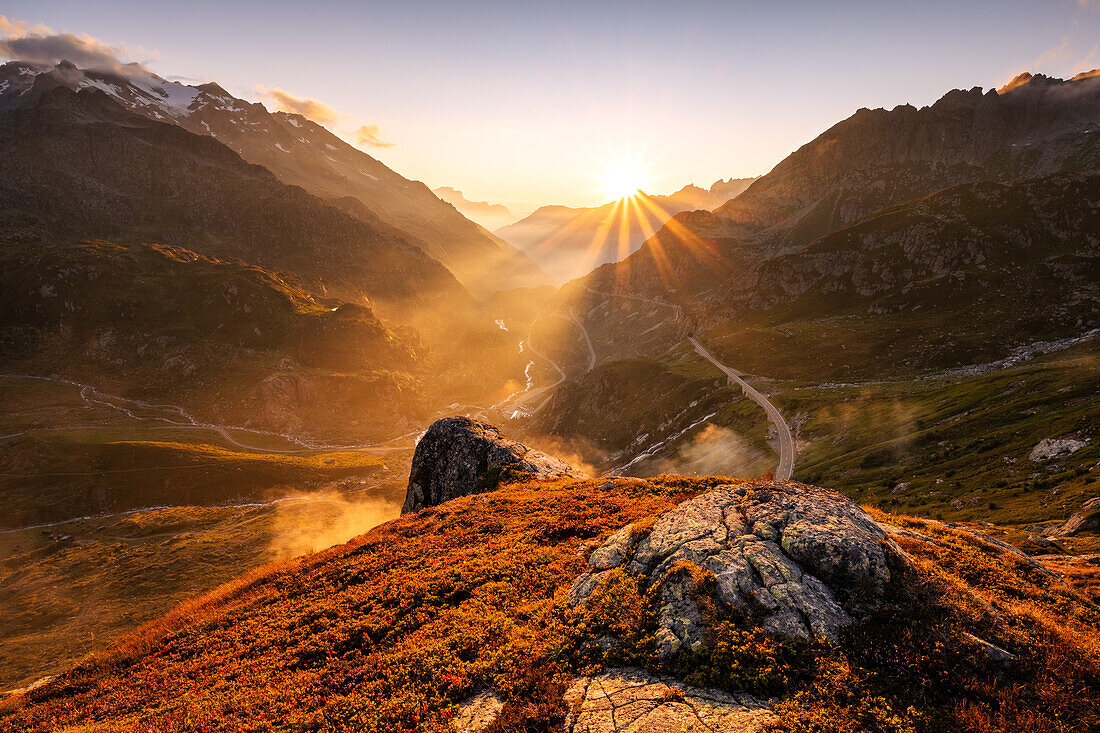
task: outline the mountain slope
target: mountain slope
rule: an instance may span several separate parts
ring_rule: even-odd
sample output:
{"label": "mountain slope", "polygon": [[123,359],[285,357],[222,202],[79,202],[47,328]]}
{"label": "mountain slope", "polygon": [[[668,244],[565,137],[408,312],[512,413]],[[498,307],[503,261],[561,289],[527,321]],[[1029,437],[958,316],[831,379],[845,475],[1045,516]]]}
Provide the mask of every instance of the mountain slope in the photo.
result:
{"label": "mountain slope", "polygon": [[8,241],[0,250],[0,360],[6,373],[62,375],[94,384],[102,391],[154,403],[183,404],[206,421],[308,435],[382,437],[423,408],[416,378],[424,357],[420,344],[392,334],[366,306],[319,298],[285,275],[232,260],[220,260],[168,245]]}
{"label": "mountain slope", "polygon": [[[1100,173],[1055,175],[1003,184],[983,182],[954,186],[927,197],[879,211],[819,239],[801,251],[766,260],[749,276],[729,282],[724,300],[696,308],[699,325],[722,328],[728,340],[737,332],[773,333],[796,324],[806,339],[783,346],[776,342],[764,352],[746,342],[735,348],[747,354],[741,361],[751,368],[767,359],[779,377],[803,349],[829,349],[826,327],[811,336],[812,324],[842,317],[859,323],[859,343],[832,357],[833,371],[818,376],[865,377],[994,361],[1024,343],[1076,336],[1100,326],[1100,243],[1094,233],[1100,230]],[[891,359],[883,364],[867,356],[889,344]]]}
{"label": "mountain slope", "polygon": [[[40,74],[50,77],[51,81],[73,89],[97,88],[130,110],[151,119],[174,123],[196,134],[211,136],[240,154],[246,161],[265,167],[286,183],[296,185],[323,199],[335,202],[349,197],[366,207],[368,223],[375,215],[412,236],[427,253],[447,266],[464,284],[479,292],[542,284],[546,277],[520,252],[461,215],[453,206],[440,200],[422,183],[405,179],[375,159],[341,140],[323,127],[297,114],[269,113],[263,106],[236,99],[214,82],[193,87],[147,75],[127,79],[111,74],[79,70],[67,63],[44,71],[16,61],[0,66],[0,107],[5,96],[14,104]],[[359,217],[363,209],[357,206],[351,213]]]}
{"label": "mountain slope", "polygon": [[354,300],[369,299],[386,308],[421,308],[442,298],[460,304],[473,302],[451,274],[399,230],[382,222],[367,223],[342,212],[298,188],[280,183],[268,170],[247,163],[218,141],[128,112],[97,89],[74,92],[39,75],[31,95],[19,107],[0,114],[0,194],[10,217],[24,217],[24,224],[57,237],[111,239],[126,242],[155,240],[219,257],[236,257],[248,262],[295,273],[312,288]]}
{"label": "mountain slope", "polygon": [[1003,182],[1071,170],[1088,170],[1100,167],[1100,128],[1100,77],[1067,81],[1027,75],[999,91],[953,90],[929,107],[917,109],[908,104],[889,111],[862,109],[789,156],[742,195],[715,210],[717,216],[750,229],[776,228],[782,232],[772,249],[795,248],[879,208],[921,196],[952,185],[982,180]]}
{"label": "mountain slope", "polygon": [[1008,182],[1063,171],[1084,171],[1100,169],[1100,76],[1081,75],[1070,82],[1034,76],[998,91],[954,90],[929,107],[918,109],[908,105],[889,110],[861,110],[787,157],[738,196],[709,214],[694,212],[679,215],[620,266],[599,268],[584,283],[589,288],[665,297],[671,292],[699,294],[769,257],[799,249],[815,239],[876,210],[927,195],[949,186],[978,181]]}

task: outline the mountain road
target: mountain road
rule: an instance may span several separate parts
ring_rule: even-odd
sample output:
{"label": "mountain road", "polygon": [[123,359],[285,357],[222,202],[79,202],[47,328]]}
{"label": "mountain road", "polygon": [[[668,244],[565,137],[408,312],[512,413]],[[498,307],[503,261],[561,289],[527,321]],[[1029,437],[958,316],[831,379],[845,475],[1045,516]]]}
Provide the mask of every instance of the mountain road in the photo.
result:
{"label": "mountain road", "polygon": [[746,396],[765,410],[769,420],[775,427],[779,443],[778,453],[780,459],[774,476],[781,480],[789,480],[793,473],[795,454],[793,437],[788,425],[780,412],[767,397],[744,381],[741,372],[720,362],[693,337],[688,337],[697,353],[709,361],[726,374],[731,384],[738,384]]}

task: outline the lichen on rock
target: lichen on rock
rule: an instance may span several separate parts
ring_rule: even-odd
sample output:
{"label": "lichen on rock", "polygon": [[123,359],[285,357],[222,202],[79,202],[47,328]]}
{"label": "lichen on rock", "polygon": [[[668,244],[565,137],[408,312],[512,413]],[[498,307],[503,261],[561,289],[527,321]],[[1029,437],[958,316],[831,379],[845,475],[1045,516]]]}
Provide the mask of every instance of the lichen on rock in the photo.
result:
{"label": "lichen on rock", "polygon": [[696,576],[714,577],[717,600],[776,635],[806,640],[816,637],[836,639],[839,629],[881,605],[892,577],[891,564],[905,561],[905,555],[879,524],[850,500],[835,492],[791,482],[773,481],[723,485],[680,505],[660,518],[649,532],[639,537],[632,526],[623,527],[590,556],[587,571],[575,580],[566,600],[581,607],[610,574],[618,568],[638,576],[656,600],[658,624],[656,643],[659,656],[667,660],[683,650],[698,651],[707,643],[708,630],[695,598]]}

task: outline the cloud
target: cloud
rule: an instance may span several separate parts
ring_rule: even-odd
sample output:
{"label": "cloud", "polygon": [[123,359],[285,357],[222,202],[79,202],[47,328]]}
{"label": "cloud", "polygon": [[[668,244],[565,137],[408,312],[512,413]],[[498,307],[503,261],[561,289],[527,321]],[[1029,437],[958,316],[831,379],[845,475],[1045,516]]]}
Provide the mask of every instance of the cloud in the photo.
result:
{"label": "cloud", "polygon": [[[1045,52],[1034,62],[1033,66],[1035,70],[1043,69],[1053,66],[1063,66],[1071,62],[1074,56],[1073,45],[1071,37],[1072,33],[1062,36],[1060,43],[1056,46],[1049,49]],[[1074,23],[1074,30],[1076,30],[1076,23]]]}
{"label": "cloud", "polygon": [[335,123],[346,117],[328,105],[313,99],[298,97],[287,92],[278,87],[270,89],[261,85],[256,85],[256,91],[262,97],[272,100],[278,109],[287,113],[298,114],[323,125]]}
{"label": "cloud", "polygon": [[368,124],[360,127],[356,132],[356,138],[360,146],[379,148],[393,147],[394,143],[384,140],[379,126],[375,124]]}
{"label": "cloud", "polygon": [[[144,62],[124,62],[123,58],[132,58],[133,54],[123,44],[113,45],[85,34],[58,33],[41,24],[30,26],[24,21],[11,20],[0,14],[0,57],[21,60],[36,66],[53,66],[63,60],[71,62],[81,68],[114,73],[130,78],[149,78],[155,76]],[[143,49],[138,49],[137,53],[147,56],[153,55]]]}
{"label": "cloud", "polygon": [[339,127],[338,134],[347,139],[354,139],[360,147],[384,148],[393,146],[392,142],[385,140],[379,126],[374,124],[363,124],[353,132],[354,126],[359,120],[353,116],[342,114],[329,105],[314,99],[296,96],[280,88],[269,88],[262,85],[255,85],[255,91],[261,98],[271,100],[277,109],[284,112],[301,115],[319,124],[333,128]]}

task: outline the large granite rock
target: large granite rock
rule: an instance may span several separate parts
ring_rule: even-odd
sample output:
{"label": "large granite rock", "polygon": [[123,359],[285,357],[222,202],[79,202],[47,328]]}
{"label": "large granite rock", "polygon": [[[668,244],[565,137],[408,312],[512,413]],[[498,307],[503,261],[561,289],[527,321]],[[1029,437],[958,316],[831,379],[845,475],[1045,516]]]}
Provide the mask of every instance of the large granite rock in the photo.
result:
{"label": "large granite rock", "polygon": [[634,669],[610,669],[597,677],[579,677],[564,695],[571,711],[566,722],[565,733],[754,733],[776,719],[765,703],[747,695],[733,695],[716,690],[695,688],[674,680],[655,676]]}
{"label": "large granite rock", "polygon": [[582,473],[562,461],[502,436],[498,429],[486,423],[466,417],[452,417],[435,421],[415,448],[406,496],[402,511],[409,512],[436,505],[454,498],[490,491],[505,482],[532,478],[585,477]]}
{"label": "large granite rock", "polygon": [[654,590],[659,607],[658,652],[666,660],[686,648],[697,652],[706,642],[708,632],[696,603],[694,575],[709,573],[716,577],[717,598],[778,635],[808,639],[813,636],[835,639],[839,629],[882,604],[891,578],[891,563],[906,562],[906,555],[874,520],[850,500],[835,492],[792,482],[774,481],[721,486],[682,504],[659,519],[649,532],[637,532],[630,524],[614,535],[590,556],[587,571],[574,582],[567,599],[575,606],[583,605],[613,570],[621,569],[644,578],[644,587]]}

